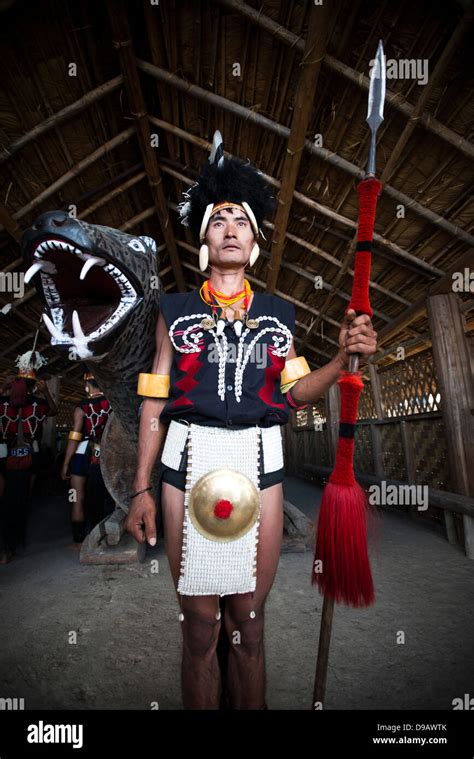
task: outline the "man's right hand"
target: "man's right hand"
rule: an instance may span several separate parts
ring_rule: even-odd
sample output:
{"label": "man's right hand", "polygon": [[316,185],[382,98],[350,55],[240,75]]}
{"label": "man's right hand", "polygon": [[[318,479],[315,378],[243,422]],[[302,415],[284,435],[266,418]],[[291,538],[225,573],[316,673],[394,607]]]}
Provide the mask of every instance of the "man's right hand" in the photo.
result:
{"label": "man's right hand", "polygon": [[152,546],[156,545],[156,506],[151,490],[138,496],[132,500],[130,509],[127,517],[124,523],[124,528],[140,543],[147,541]]}

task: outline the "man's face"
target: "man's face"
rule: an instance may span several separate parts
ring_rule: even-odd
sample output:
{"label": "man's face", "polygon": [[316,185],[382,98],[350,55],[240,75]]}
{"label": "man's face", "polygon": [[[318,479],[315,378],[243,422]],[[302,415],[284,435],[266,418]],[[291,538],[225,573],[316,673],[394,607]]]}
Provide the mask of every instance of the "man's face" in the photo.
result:
{"label": "man's face", "polygon": [[236,207],[231,207],[219,211],[211,217],[206,234],[206,240],[209,250],[209,257],[210,263],[218,268],[241,268],[248,262],[254,242],[254,234],[249,220],[242,210]]}

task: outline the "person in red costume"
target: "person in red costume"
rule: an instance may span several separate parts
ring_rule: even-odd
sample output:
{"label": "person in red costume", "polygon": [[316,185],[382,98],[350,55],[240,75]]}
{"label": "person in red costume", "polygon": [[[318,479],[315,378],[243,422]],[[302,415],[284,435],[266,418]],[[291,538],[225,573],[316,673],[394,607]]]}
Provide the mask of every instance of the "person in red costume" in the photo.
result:
{"label": "person in red costume", "polygon": [[[11,560],[18,546],[25,543],[26,529],[32,481],[39,467],[39,443],[45,418],[56,415],[57,409],[45,382],[37,379],[36,371],[47,362],[36,350],[28,352],[17,358],[18,374],[8,379],[1,388],[0,401],[0,426],[2,442],[0,447],[1,487],[3,496],[0,500],[0,563],[6,563]],[[35,393],[36,388],[42,395]]]}
{"label": "person in red costume", "polygon": [[91,372],[87,370],[84,374],[86,398],[82,399],[75,408],[73,426],[70,432],[61,474],[63,480],[69,479],[74,496],[72,500],[71,521],[74,544],[79,547],[83,541],[86,533],[86,518],[87,516],[90,530],[113,509],[113,502],[105,486],[100,467],[101,438],[112,409],[110,404],[101,391]]}

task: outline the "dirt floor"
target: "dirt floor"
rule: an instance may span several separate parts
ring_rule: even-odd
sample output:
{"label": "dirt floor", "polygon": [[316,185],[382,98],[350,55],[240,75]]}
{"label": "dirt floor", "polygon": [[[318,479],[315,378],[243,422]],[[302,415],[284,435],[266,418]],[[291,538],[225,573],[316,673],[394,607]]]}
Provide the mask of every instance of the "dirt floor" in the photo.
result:
{"label": "dirt floor", "polygon": [[[30,518],[28,546],[9,564],[0,568],[0,698],[25,698],[25,709],[150,709],[150,704],[157,701],[160,709],[179,709],[180,624],[177,618],[177,604],[162,544],[148,552],[145,563],[131,566],[80,566],[77,552],[71,549],[66,497],[53,493],[36,501]],[[377,594],[377,605],[365,611],[338,607],[335,612],[325,709],[452,709],[452,699],[474,693],[474,564],[433,529],[392,513],[382,514],[378,547],[371,555]],[[310,709],[322,600],[309,583],[312,554],[283,554],[266,612],[266,648],[269,709]],[[320,489],[305,481],[287,477],[284,496],[312,517],[320,496]],[[404,644],[396,643],[401,630],[405,636]],[[159,563],[159,573],[153,572],[155,558]]]}

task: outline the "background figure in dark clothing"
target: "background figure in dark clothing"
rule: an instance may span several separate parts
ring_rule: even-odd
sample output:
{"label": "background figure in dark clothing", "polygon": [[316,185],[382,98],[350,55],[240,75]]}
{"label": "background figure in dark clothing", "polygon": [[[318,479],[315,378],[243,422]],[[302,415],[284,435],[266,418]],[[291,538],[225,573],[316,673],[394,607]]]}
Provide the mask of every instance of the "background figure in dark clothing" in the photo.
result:
{"label": "background figure in dark clothing", "polygon": [[[31,488],[31,480],[34,473],[34,442],[40,439],[45,417],[57,414],[56,406],[50,395],[45,382],[36,378],[36,370],[46,362],[38,352],[30,351],[17,358],[18,374],[6,381],[1,389],[0,402],[0,425],[2,440],[2,471],[3,497],[0,501],[0,563],[8,563],[20,543],[24,545]],[[35,387],[44,397],[32,393]],[[3,395],[9,389],[9,395]]]}
{"label": "background figure in dark clothing", "polygon": [[[87,371],[84,375],[87,398],[80,401],[75,409],[73,427],[70,432],[62,472],[62,479],[71,479],[71,487],[74,491],[75,498],[72,502],[71,519],[74,544],[80,545],[84,539],[86,532],[114,510],[114,503],[105,486],[100,466],[100,452],[102,435],[112,409],[100,389],[91,372]],[[87,440],[87,446],[83,445]]]}

